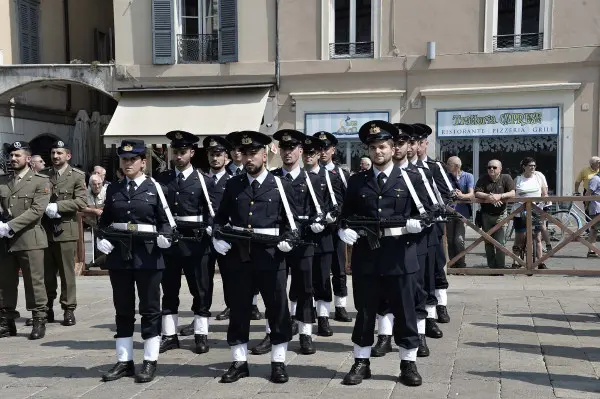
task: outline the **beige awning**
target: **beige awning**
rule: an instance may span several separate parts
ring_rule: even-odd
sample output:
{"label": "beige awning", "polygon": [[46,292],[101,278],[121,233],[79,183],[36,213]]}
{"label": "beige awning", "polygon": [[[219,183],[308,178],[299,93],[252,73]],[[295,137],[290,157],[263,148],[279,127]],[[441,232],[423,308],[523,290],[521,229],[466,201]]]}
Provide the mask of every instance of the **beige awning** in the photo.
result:
{"label": "beige awning", "polygon": [[265,109],[269,88],[251,89],[189,91],[167,92],[139,92],[123,93],[116,110],[104,134],[104,142],[105,146],[118,145],[125,138],[145,140],[146,145],[158,144],[166,144],[170,142],[164,135],[171,130],[184,130],[199,136],[212,134],[224,135],[241,130],[259,130]]}

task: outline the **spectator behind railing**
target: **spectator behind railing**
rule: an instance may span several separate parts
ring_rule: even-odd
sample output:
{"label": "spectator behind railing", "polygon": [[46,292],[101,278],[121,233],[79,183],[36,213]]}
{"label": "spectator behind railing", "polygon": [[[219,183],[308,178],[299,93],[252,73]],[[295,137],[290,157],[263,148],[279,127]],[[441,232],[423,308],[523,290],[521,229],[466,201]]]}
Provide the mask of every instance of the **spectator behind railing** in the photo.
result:
{"label": "spectator behind railing", "polygon": [[45,168],[45,162],[41,156],[39,155],[33,155],[31,159],[30,164],[31,169],[35,172],[39,172],[41,170]]}
{"label": "spectator behind railing", "polygon": [[[487,166],[487,174],[480,177],[475,186],[475,198],[491,201],[492,202],[481,204],[482,227],[484,231],[488,231],[502,220],[506,218],[506,199],[515,197],[515,192],[514,181],[510,176],[502,173],[502,163],[498,160],[490,160]],[[487,262],[488,267],[501,269],[505,268],[505,254],[501,251],[497,249],[491,244],[486,242],[485,246]],[[491,235],[491,236],[503,246],[505,246],[505,228],[504,226]]]}
{"label": "spectator behind railing", "polygon": [[[103,184],[103,181],[100,175],[96,174],[92,174],[89,179],[89,184],[87,190],[87,207],[82,210],[84,214],[83,221],[86,226],[94,228],[97,224],[98,220],[102,213],[106,198],[106,192],[107,186]],[[105,255],[101,255],[85,267],[87,271],[91,267],[100,266],[105,260]],[[93,240],[91,245],[96,245],[95,240]]]}
{"label": "spectator behind railing", "polygon": [[[596,156],[592,156],[589,161],[589,167],[586,167],[581,170],[578,175],[575,182],[575,195],[579,195],[579,187],[583,182],[583,196],[589,195],[589,183],[592,178],[600,171],[600,157]],[[586,215],[590,217],[589,206],[589,201],[584,201],[583,203]]]}
{"label": "spectator behind railing", "polygon": [[[590,179],[588,189],[588,195],[595,196],[600,195],[600,173],[597,173]],[[600,213],[600,201],[589,201],[589,216],[593,218]],[[591,227],[589,232],[588,241],[594,245],[596,244],[597,233],[600,228],[600,223],[596,223]],[[592,251],[588,251],[587,258],[595,258],[599,256],[596,253]]]}
{"label": "spectator behind railing", "polygon": [[367,157],[362,157],[360,160],[360,165],[359,172],[366,171],[370,169],[371,169],[372,164],[370,159]]}
{"label": "spectator behind railing", "polygon": [[[459,188],[455,190],[457,200],[471,200],[474,196],[474,176],[470,173],[461,170],[462,164],[460,158],[456,156],[452,156],[447,161],[447,166],[450,173],[455,176]],[[448,254],[450,260],[465,249],[465,225],[463,221],[459,219],[454,219],[450,218],[447,222],[446,232],[447,230]],[[454,206],[457,212],[469,220],[472,216],[472,204],[460,203]],[[452,267],[460,268],[467,267],[463,256]]]}

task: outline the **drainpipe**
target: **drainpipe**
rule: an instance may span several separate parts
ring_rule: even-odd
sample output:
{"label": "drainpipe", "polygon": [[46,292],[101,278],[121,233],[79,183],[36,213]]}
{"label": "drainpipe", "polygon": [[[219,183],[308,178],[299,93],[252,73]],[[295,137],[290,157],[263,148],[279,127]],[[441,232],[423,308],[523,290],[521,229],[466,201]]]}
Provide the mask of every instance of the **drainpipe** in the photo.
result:
{"label": "drainpipe", "polygon": [[275,0],[275,36],[276,40],[275,59],[275,68],[276,88],[277,93],[280,87],[280,60],[279,49],[280,45],[279,38],[279,0]]}
{"label": "drainpipe", "polygon": [[[71,59],[70,48],[70,36],[69,27],[70,23],[69,18],[69,0],[63,0],[63,20],[64,22],[63,26],[65,42],[65,52],[66,64],[70,64]],[[66,109],[67,112],[71,111],[72,107],[72,85],[68,83],[67,87]]]}

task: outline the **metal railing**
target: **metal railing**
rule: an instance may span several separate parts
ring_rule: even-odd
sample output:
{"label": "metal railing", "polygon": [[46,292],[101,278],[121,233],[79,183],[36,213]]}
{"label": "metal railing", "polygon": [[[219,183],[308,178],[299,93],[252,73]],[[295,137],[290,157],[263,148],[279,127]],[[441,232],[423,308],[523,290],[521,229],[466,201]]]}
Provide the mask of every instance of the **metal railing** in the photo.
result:
{"label": "metal railing", "polygon": [[499,35],[493,37],[493,52],[507,52],[520,51],[539,50],[543,48],[544,33],[540,32],[541,33],[534,33]]}
{"label": "metal railing", "polygon": [[356,42],[354,43],[330,43],[329,48],[329,54],[331,59],[348,58],[372,58],[374,55],[374,42]]}
{"label": "metal railing", "polygon": [[177,36],[178,58],[178,63],[203,63],[218,62],[218,34],[185,35],[181,34]]}

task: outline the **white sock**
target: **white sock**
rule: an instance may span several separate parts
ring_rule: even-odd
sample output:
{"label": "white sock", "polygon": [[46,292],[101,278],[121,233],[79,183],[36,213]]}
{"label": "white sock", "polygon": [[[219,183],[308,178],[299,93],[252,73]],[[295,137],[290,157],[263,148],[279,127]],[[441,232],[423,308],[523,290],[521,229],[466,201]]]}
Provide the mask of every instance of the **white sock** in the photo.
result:
{"label": "white sock", "polygon": [[235,345],[231,347],[232,353],[233,361],[247,361],[247,353],[248,355],[247,343],[243,343],[245,344],[241,344]]}
{"label": "white sock", "polygon": [[410,349],[406,349],[401,347],[399,348],[400,360],[415,361],[416,361],[418,348]]}
{"label": "white sock", "polygon": [[427,318],[430,318],[437,319],[437,315],[436,308],[434,305],[426,305],[427,315],[428,313]]}
{"label": "white sock", "polygon": [[271,331],[268,320],[268,318],[265,322],[265,330],[268,335],[269,333],[270,335]]}
{"label": "white sock", "polygon": [[312,334],[312,324],[310,323],[304,323],[299,321],[298,324],[299,330],[299,334],[301,334],[311,336]]}
{"label": "white sock", "polygon": [[445,289],[436,289],[435,291],[435,295],[437,299],[438,303],[438,305],[447,306],[447,290]]}
{"label": "white sock", "polygon": [[160,342],[161,338],[160,336],[156,336],[145,340],[144,343],[144,360],[151,361],[156,361],[158,358],[160,346]]}
{"label": "white sock", "polygon": [[329,317],[330,311],[330,302],[325,302],[320,300],[316,302],[317,308],[317,313],[318,317]]}
{"label": "white sock", "polygon": [[125,338],[116,338],[116,353],[118,362],[124,362],[133,360],[133,337],[127,337]]}
{"label": "white sock", "polygon": [[275,345],[272,345],[271,356],[271,361],[274,362],[285,362],[288,343],[284,343]]}
{"label": "white sock", "polygon": [[418,318],[417,323],[418,334],[425,334],[425,326],[426,324],[425,319],[419,319]]}
{"label": "white sock", "polygon": [[209,321],[207,317],[204,317],[196,315],[194,317],[194,334],[207,335],[208,335],[209,325]]}
{"label": "white sock", "polygon": [[314,298],[313,296],[312,301],[312,305],[314,309],[316,307],[316,303],[317,303]]}
{"label": "white sock", "polygon": [[257,305],[258,299],[258,295],[255,295],[253,296],[252,305]]}
{"label": "white sock", "polygon": [[342,297],[334,296],[334,299],[335,307],[346,307],[347,301],[347,297]]}
{"label": "white sock", "polygon": [[371,355],[371,346],[365,347],[361,347],[355,344],[354,343],[354,348],[353,350],[355,359],[369,359]]}
{"label": "white sock", "polygon": [[169,315],[163,315],[162,318],[162,335],[169,336],[175,335],[177,334],[176,330],[178,322],[178,315],[176,314],[171,314]]}
{"label": "white sock", "polygon": [[384,335],[391,336],[393,333],[393,324],[394,318],[393,314],[389,313],[383,316],[377,315],[378,327],[378,335]]}
{"label": "white sock", "polygon": [[295,316],[297,308],[297,302],[290,301],[290,312],[291,316]]}

